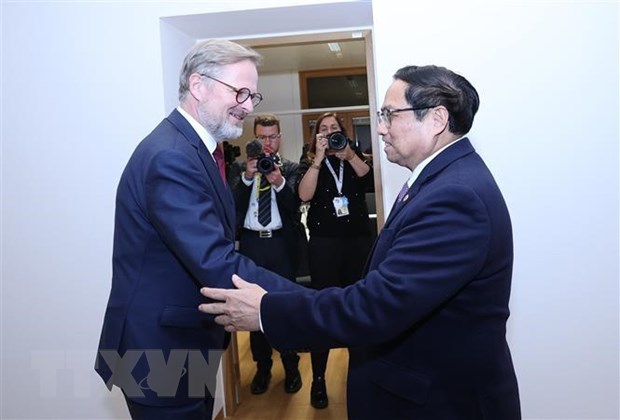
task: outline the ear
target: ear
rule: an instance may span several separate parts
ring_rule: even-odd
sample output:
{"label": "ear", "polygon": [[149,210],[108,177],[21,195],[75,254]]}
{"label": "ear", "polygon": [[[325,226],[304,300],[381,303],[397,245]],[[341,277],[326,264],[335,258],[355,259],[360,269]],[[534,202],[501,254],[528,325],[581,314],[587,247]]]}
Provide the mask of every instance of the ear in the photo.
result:
{"label": "ear", "polygon": [[191,94],[197,101],[202,101],[204,93],[203,92],[204,86],[203,79],[201,75],[197,73],[192,73],[189,78],[189,90]]}
{"label": "ear", "polygon": [[444,131],[448,127],[449,119],[449,113],[447,109],[443,106],[439,106],[431,110],[431,114],[430,117],[432,121],[434,130],[438,134]]}

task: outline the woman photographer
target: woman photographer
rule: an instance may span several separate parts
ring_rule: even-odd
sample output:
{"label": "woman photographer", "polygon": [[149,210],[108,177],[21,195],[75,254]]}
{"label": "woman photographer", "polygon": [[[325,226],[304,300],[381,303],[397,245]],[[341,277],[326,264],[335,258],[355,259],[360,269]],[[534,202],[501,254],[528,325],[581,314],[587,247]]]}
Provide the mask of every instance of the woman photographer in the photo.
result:
{"label": "woman photographer", "polygon": [[[309,247],[309,268],[312,287],[318,289],[334,286],[344,287],[357,281],[361,276],[372,242],[365,193],[373,189],[373,172],[361,153],[349,139],[341,122],[336,113],[325,113],[318,118],[307,154],[300,161],[300,173],[297,189],[301,201],[310,203],[307,219],[307,225],[310,234]],[[325,381],[325,373],[329,351],[311,353],[313,380],[311,391],[311,405],[316,408],[325,408],[328,404],[328,400]]]}

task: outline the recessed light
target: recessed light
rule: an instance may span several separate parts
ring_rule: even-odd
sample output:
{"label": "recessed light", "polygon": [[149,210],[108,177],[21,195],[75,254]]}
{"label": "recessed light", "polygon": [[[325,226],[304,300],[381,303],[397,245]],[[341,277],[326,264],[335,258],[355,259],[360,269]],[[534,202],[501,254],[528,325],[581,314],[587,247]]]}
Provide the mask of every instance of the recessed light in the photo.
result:
{"label": "recessed light", "polygon": [[327,44],[331,52],[340,52],[341,50],[340,45],[336,42],[331,42]]}

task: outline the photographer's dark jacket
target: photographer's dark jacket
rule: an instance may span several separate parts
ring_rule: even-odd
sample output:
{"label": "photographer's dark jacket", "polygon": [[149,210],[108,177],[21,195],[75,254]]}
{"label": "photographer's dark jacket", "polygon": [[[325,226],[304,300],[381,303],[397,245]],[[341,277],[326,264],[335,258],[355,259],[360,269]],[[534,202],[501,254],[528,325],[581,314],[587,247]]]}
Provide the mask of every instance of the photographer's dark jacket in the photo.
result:
{"label": "photographer's dark jacket", "polygon": [[[354,170],[348,162],[344,161],[342,194],[348,198],[349,216],[337,217],[333,204],[333,199],[339,195],[333,176],[325,164],[325,160],[329,160],[335,172],[339,172],[340,159],[334,156],[326,156],[320,167],[315,193],[311,201],[308,213],[307,225],[311,236],[324,237],[344,237],[367,236],[371,235],[368,210],[364,194],[373,190],[373,173],[372,166],[369,172],[362,177],[358,177]],[[304,158],[300,163],[299,169],[300,173],[296,186],[297,190],[301,180],[311,164],[310,159]],[[360,152],[356,151],[359,157],[364,160],[363,156]]]}

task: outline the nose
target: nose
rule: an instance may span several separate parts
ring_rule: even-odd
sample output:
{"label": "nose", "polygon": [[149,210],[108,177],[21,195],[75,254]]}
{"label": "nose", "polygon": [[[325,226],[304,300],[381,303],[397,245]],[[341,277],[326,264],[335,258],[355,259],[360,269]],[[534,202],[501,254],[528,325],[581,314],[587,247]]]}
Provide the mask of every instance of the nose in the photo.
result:
{"label": "nose", "polygon": [[250,97],[248,97],[245,101],[239,104],[241,108],[242,107],[249,115],[254,109],[254,106]]}
{"label": "nose", "polygon": [[384,121],[380,119],[378,122],[377,129],[378,134],[382,135],[383,136],[387,134],[388,132],[388,130],[386,125]]}

